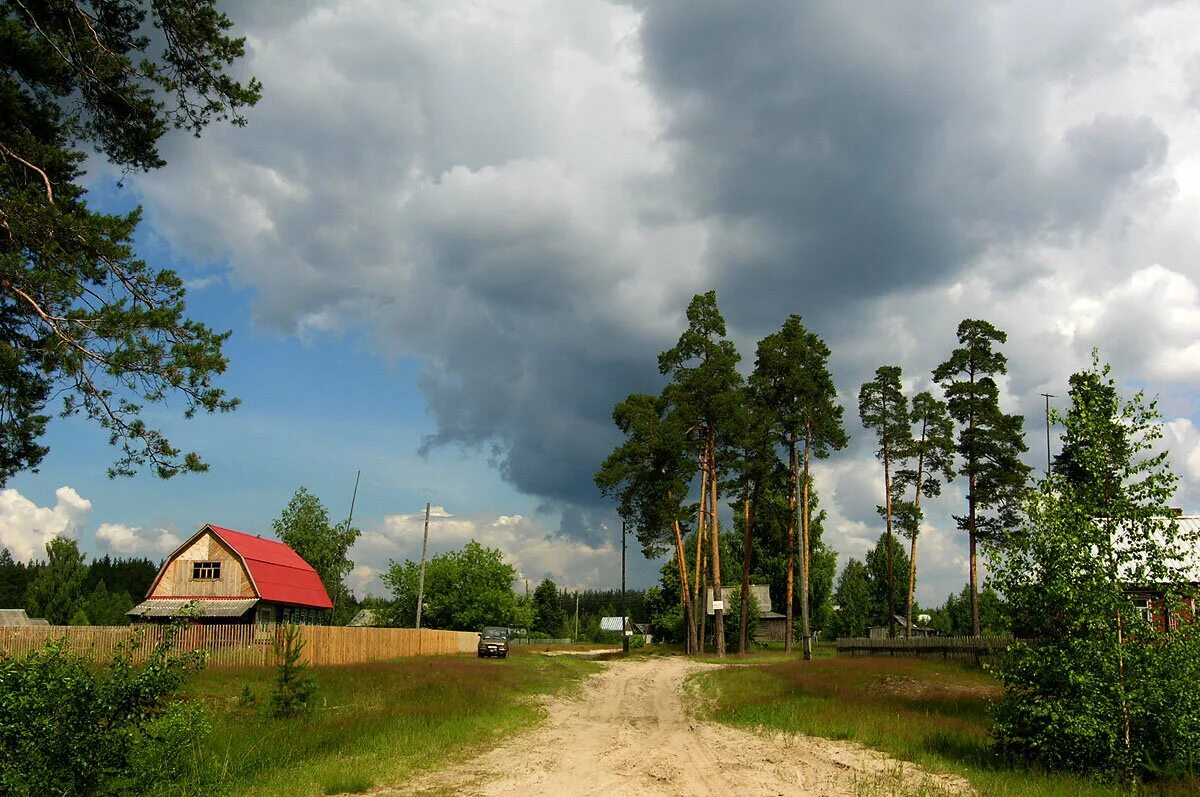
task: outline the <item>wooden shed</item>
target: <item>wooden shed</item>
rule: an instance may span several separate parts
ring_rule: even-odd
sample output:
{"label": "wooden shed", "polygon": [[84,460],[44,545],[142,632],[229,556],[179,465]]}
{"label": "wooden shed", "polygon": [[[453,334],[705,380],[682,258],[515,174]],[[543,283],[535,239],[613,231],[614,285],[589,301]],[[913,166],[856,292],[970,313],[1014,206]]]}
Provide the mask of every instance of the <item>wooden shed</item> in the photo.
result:
{"label": "wooden shed", "polygon": [[186,541],[169,556],[152,583],[144,601],[127,613],[136,620],[162,622],[181,616],[186,606],[189,617],[199,623],[254,624],[266,627],[282,622],[309,624],[328,624],[332,603],[316,571],[285,543],[208,524]]}

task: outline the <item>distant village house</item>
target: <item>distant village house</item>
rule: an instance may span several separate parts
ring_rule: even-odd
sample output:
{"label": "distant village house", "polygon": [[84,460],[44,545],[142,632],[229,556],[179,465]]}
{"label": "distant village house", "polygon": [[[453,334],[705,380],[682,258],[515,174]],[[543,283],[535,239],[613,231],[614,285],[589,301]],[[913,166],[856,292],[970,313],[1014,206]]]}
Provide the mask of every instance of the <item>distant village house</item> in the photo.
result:
{"label": "distant village house", "polygon": [[[752,583],[749,587],[753,605],[757,603],[759,613],[757,626],[753,636],[753,641],[758,643],[777,642],[785,642],[786,624],[786,616],[773,611],[769,585]],[[731,599],[740,596],[741,585],[722,587],[723,611],[730,611]],[[715,615],[713,587],[708,587],[707,592],[707,615]]]}
{"label": "distant village house", "polygon": [[186,613],[193,622],[208,624],[256,624],[265,630],[279,623],[323,625],[329,623],[332,603],[316,571],[285,543],[208,524],[203,527],[169,556],[151,585],[145,600],[127,613],[136,621],[165,622]]}

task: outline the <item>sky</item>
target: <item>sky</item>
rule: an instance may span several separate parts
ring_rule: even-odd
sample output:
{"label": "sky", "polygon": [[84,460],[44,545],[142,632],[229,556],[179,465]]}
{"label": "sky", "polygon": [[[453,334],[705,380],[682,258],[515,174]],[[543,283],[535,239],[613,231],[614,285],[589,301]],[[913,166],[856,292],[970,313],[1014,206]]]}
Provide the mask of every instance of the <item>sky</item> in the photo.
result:
{"label": "sky", "polygon": [[[1098,349],[1124,390],[1157,397],[1184,510],[1200,512],[1200,5],[1185,2],[931,3],[876,5],[661,0],[655,3],[263,0],[228,5],[248,53],[236,70],[265,84],[246,128],[212,126],[201,139],[175,134],[163,141],[164,169],[123,177],[96,160],[87,175],[93,206],[111,211],[143,206],[137,253],[185,277],[191,316],[232,334],[222,386],[243,401],[236,413],[182,421],[179,401],[150,413],[179,447],[200,452],[212,470],[171,480],[106,478],[114,454],[101,431],[79,419],[54,420],[42,469],[13,478],[0,493],[0,542],[20,558],[40,554],[49,536],[75,536],[88,554],[163,556],[205,522],[265,535],[299,485],[317,494],[337,521],[346,517],[359,470],[351,583],[359,595],[384,592],[377,576],[393,561],[419,557],[424,504],[432,503],[431,552],[460,547],[471,537],[503,551],[524,581],[552,577],[561,587],[612,588],[620,583],[620,523],[591,476],[619,438],[610,410],[626,394],[660,389],[656,355],[678,339],[690,296],[714,288],[748,371],[756,342],[794,313],[826,340],[852,444],[816,467],[828,541],[845,560],[863,556],[880,533],[881,468],[857,419],[857,389],[881,364],[901,365],[909,394],[931,387],[930,371],[951,353],[959,320],[982,317],[1008,333],[1002,406],[1025,416],[1029,465],[1045,468],[1044,392],[1063,410],[1068,377]],[[937,605],[966,581],[966,542],[949,517],[966,503],[955,482],[928,509],[919,557],[918,601]],[[654,583],[658,565],[631,549],[630,586]]]}

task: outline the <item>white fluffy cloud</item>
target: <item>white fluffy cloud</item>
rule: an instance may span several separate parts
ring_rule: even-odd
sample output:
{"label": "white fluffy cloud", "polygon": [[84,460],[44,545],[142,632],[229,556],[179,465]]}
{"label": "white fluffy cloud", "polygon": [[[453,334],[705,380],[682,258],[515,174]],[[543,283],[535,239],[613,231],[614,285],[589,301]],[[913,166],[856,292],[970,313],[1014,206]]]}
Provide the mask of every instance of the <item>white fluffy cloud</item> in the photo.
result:
{"label": "white fluffy cloud", "polygon": [[180,545],[182,541],[177,535],[166,529],[135,527],[117,523],[101,523],[95,537],[111,551],[123,555],[153,555],[162,556],[168,554]]}
{"label": "white fluffy cloud", "polygon": [[88,517],[92,509],[92,502],[81,497],[72,487],[62,486],[55,491],[56,501],[54,507],[40,507],[13,488],[0,490],[0,546],[6,547],[16,560],[27,560],[45,555],[45,543],[58,536],[77,537],[79,530]]}

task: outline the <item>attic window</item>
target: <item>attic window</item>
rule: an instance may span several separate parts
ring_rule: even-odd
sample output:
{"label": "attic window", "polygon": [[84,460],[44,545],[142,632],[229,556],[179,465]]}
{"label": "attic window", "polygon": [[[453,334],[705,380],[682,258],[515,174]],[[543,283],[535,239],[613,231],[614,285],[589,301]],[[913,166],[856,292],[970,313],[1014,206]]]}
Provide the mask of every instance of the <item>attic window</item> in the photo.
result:
{"label": "attic window", "polygon": [[221,563],[218,561],[206,562],[193,562],[192,580],[218,580],[221,576]]}

